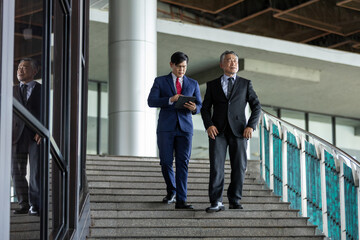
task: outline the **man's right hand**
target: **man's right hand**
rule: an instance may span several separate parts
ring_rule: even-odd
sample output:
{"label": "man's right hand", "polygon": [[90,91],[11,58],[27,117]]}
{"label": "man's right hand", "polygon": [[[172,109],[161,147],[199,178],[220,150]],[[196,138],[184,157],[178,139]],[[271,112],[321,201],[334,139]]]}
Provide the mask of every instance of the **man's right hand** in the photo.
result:
{"label": "man's right hand", "polygon": [[174,102],[178,101],[178,99],[181,94],[177,94],[173,96],[169,99],[171,100],[169,101]]}
{"label": "man's right hand", "polygon": [[210,138],[215,140],[215,138],[219,132],[218,131],[216,127],[214,126],[210,126],[207,130],[208,135]]}

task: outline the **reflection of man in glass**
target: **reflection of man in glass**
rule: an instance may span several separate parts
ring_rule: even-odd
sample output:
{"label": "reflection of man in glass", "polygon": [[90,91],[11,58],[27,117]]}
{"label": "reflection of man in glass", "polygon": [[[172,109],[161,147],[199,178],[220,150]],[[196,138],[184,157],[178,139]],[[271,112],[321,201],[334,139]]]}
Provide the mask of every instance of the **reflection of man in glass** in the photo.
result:
{"label": "reflection of man in glass", "polygon": [[[14,209],[14,214],[20,214],[39,215],[40,199],[40,163],[39,146],[41,139],[39,135],[26,125],[24,121],[15,114],[13,114],[12,147],[12,174],[13,184],[20,208],[15,210]],[[20,83],[21,84],[13,86],[13,96],[34,116],[38,119],[40,119],[41,91],[41,85],[33,80],[38,71],[38,66],[36,61],[30,58],[25,59],[21,60],[17,70],[17,77]],[[29,156],[30,173],[29,184],[26,178],[27,170],[27,162]]]}

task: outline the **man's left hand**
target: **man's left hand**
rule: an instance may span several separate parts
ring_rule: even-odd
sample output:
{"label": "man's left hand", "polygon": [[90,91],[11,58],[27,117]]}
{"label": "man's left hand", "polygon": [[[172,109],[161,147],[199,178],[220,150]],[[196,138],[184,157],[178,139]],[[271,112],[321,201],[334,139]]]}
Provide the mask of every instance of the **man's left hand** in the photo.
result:
{"label": "man's left hand", "polygon": [[39,145],[41,141],[41,137],[37,134],[35,134],[34,140],[36,141],[38,145]]}
{"label": "man's left hand", "polygon": [[195,112],[196,110],[196,104],[190,101],[188,103],[187,101],[184,105],[184,107],[188,109],[192,112]]}
{"label": "man's left hand", "polygon": [[244,130],[243,137],[248,139],[252,138],[253,128],[249,127],[246,127]]}

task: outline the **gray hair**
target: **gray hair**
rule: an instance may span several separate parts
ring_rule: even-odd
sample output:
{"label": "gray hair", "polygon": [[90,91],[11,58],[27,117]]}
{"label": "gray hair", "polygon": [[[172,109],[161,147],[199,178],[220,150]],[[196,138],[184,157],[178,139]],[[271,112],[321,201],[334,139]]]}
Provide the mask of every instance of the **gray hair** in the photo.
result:
{"label": "gray hair", "polygon": [[25,61],[29,61],[31,63],[32,69],[36,71],[37,73],[39,69],[39,65],[38,63],[35,59],[31,58],[24,58],[20,60],[20,64],[21,63]]}
{"label": "gray hair", "polygon": [[220,63],[222,63],[226,55],[231,54],[235,55],[237,58],[238,59],[239,59],[238,55],[233,51],[229,51],[227,50],[221,54],[220,59]]}

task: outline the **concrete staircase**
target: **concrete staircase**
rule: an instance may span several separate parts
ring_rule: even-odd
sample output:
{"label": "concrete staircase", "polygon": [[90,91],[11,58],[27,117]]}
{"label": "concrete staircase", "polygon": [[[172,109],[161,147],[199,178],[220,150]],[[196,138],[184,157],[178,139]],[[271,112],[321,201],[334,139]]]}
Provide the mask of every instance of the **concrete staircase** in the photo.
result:
{"label": "concrete staircase", "polygon": [[208,160],[190,160],[188,184],[188,202],[194,205],[195,210],[175,210],[173,204],[169,205],[160,202],[166,193],[158,159],[150,158],[120,157],[110,157],[88,156],[87,165],[87,172],[90,194],[92,222],[88,239],[182,239],[263,239],[270,240],[281,239],[316,240],[325,239],[324,235],[316,234],[316,227],[309,224],[307,218],[299,217],[297,210],[291,210],[288,203],[281,202],[279,197],[272,194],[270,190],[265,189],[263,183],[258,179],[259,173],[259,161],[249,161],[247,174],[244,186],[244,196],[241,202],[244,207],[244,210],[228,210],[226,191],[229,180],[230,168],[228,162],[226,168],[226,179],[224,197],[224,203],[226,207],[226,211],[210,214],[205,212],[205,208],[209,206],[208,191],[209,165]]}

